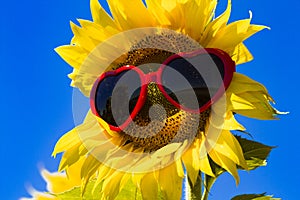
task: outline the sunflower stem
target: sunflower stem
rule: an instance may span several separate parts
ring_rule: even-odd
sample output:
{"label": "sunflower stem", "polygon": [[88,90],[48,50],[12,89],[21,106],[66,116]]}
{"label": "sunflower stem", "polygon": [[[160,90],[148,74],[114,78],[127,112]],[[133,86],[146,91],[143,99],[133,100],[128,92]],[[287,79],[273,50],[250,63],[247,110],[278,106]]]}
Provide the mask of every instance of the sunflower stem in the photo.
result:
{"label": "sunflower stem", "polygon": [[197,179],[194,185],[189,181],[190,191],[190,198],[188,199],[193,200],[200,200],[202,195],[202,174],[203,173],[199,172]]}
{"label": "sunflower stem", "polygon": [[212,177],[208,175],[204,174],[205,183],[204,184],[204,193],[202,195],[201,200],[208,200],[208,196],[210,192],[210,190],[215,182],[217,178],[216,177]]}

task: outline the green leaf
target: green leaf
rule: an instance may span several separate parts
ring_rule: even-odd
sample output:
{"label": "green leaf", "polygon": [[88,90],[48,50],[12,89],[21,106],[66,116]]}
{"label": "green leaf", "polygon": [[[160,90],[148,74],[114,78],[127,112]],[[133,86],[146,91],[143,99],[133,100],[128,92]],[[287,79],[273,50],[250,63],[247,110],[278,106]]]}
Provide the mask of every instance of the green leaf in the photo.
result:
{"label": "green leaf", "polygon": [[84,194],[82,198],[81,187],[76,187],[70,190],[60,194],[51,194],[57,197],[61,200],[97,200],[101,199],[101,192],[100,194],[101,184],[98,189],[98,186],[93,194],[92,191],[95,183],[95,181],[90,181],[87,186]]}
{"label": "green leaf", "polygon": [[266,160],[269,155],[271,151],[274,147],[268,146],[261,143],[255,141],[249,140],[242,138],[239,136],[235,136],[239,142],[242,148],[245,159],[249,170],[253,170],[261,166],[266,166],[267,163]]}
{"label": "green leaf", "polygon": [[[88,184],[85,191],[85,192],[82,198],[81,189],[80,187],[76,187],[69,191],[59,194],[51,194],[57,197],[61,200],[100,200],[102,196],[101,192],[101,183],[94,191],[94,193],[92,193],[95,182],[94,180],[90,180]],[[122,200],[127,199],[142,200],[142,196],[139,190],[137,190],[136,186],[130,181],[128,181],[128,182],[122,190],[118,195],[115,200]],[[158,195],[157,200],[163,200],[163,196],[161,192],[159,192],[159,197]]]}
{"label": "green leaf", "polygon": [[265,195],[265,193],[261,194],[249,194],[239,195],[232,198],[231,200],[280,200],[280,198],[273,198],[273,196],[272,195],[268,196]]}
{"label": "green leaf", "polygon": [[[266,160],[269,155],[271,151],[274,147],[268,146],[261,143],[243,138],[235,135],[236,138],[240,144],[244,155],[244,157],[248,166],[248,170],[253,170],[257,168],[257,167],[266,166],[267,163]],[[209,158],[210,164],[214,173],[217,177],[221,175],[222,173],[226,172],[226,170],[222,168],[215,163]],[[244,169],[239,166],[237,166],[241,169]]]}

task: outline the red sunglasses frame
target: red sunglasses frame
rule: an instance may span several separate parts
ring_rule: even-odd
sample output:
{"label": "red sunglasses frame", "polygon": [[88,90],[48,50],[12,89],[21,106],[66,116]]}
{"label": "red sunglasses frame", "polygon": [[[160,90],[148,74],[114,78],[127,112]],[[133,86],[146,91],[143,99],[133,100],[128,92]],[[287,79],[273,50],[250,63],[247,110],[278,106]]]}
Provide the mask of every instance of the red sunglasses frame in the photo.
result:
{"label": "red sunglasses frame", "polygon": [[[191,52],[184,52],[173,55],[166,59],[159,68],[156,72],[151,72],[146,74],[140,69],[138,67],[129,65],[121,67],[115,70],[106,72],[100,75],[94,84],[90,94],[90,106],[93,114],[100,118],[101,118],[97,111],[95,101],[97,88],[101,81],[110,76],[115,76],[125,71],[129,70],[133,70],[139,75],[141,83],[141,88],[139,97],[135,106],[133,110],[128,118],[122,125],[118,126],[114,126],[108,123],[111,130],[116,131],[121,131],[125,129],[132,121],[136,116],[143,106],[147,97],[147,87],[150,82],[155,82],[160,90],[164,96],[171,104],[180,109],[193,113],[199,113],[204,111],[207,109],[222,96],[224,92],[229,86],[233,76],[233,74],[236,70],[235,67],[235,63],[227,53],[222,50],[214,48],[204,48]],[[198,109],[192,109],[185,107],[181,105],[171,98],[165,90],[162,83],[162,75],[163,71],[168,64],[175,59],[180,58],[188,58],[193,57],[200,54],[213,54],[217,56],[223,62],[224,66],[224,70],[223,87],[221,86],[210,100]]]}

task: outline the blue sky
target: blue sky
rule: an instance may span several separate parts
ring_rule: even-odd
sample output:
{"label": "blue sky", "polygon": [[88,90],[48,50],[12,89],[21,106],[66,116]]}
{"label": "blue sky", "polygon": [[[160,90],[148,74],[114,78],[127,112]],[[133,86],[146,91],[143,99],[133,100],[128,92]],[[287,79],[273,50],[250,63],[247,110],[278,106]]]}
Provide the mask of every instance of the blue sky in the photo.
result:
{"label": "blue sky", "polygon": [[[77,18],[90,19],[89,1],[69,0],[57,0],[39,1],[29,0],[27,1],[4,1],[0,7],[1,37],[0,55],[1,61],[0,67],[1,71],[0,85],[1,91],[0,105],[1,111],[1,143],[0,148],[2,155],[0,168],[3,175],[0,183],[1,199],[12,200],[27,195],[26,186],[30,184],[40,190],[44,189],[45,184],[39,174],[39,166],[45,166],[51,170],[56,170],[59,159],[51,159],[51,153],[55,143],[60,136],[74,126],[72,111],[72,89],[69,85],[70,82],[66,75],[72,70],[53,50],[57,46],[69,43],[72,36],[69,26],[69,21]],[[237,118],[257,140],[267,144],[277,146],[268,159],[268,167],[264,167],[251,172],[241,172],[241,184],[236,188],[233,178],[228,175],[223,175],[217,182],[211,193],[211,200],[229,199],[233,196],[240,193],[258,193],[267,192],[283,199],[296,200],[299,192],[295,189],[300,177],[298,171],[300,157],[298,148],[300,139],[298,127],[300,116],[300,110],[298,106],[299,96],[299,77],[300,73],[299,54],[298,24],[299,20],[298,12],[300,8],[300,2],[295,0],[288,2],[264,0],[233,0],[232,20],[249,17],[249,10],[253,11],[253,23],[264,24],[271,27],[271,31],[265,30],[249,39],[246,43],[256,59],[252,62],[239,66],[237,70],[264,84],[277,102],[276,106],[279,110],[290,111],[289,115],[280,117],[280,120],[270,121],[260,121],[241,117]],[[221,4],[217,12],[224,10],[225,0],[220,0]]]}

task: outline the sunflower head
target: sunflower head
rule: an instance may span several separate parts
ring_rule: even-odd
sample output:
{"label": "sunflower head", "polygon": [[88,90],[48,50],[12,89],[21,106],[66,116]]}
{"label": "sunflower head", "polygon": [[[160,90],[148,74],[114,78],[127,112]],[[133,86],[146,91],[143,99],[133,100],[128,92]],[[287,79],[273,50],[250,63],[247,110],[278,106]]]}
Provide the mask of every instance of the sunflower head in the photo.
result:
{"label": "sunflower head", "polygon": [[[141,108],[130,124],[123,130],[118,133],[123,139],[126,144],[132,144],[137,149],[141,148],[146,152],[151,152],[159,149],[173,142],[184,142],[185,139],[192,141],[197,134],[201,131],[203,132],[209,115],[209,109],[197,114],[187,112],[173,105],[161,92],[156,82],[151,82],[146,84],[146,97]],[[129,42],[131,44],[129,49],[125,49],[123,54],[112,61],[104,71],[116,70],[124,66],[135,66],[143,71],[143,73],[148,74],[157,71],[162,64],[166,60],[172,55],[183,52],[190,52],[202,48],[195,40],[181,33],[167,29],[155,28],[142,28],[124,32],[109,39],[105,42],[112,46],[116,46],[124,40],[124,35],[128,38],[136,38]],[[122,82],[119,91],[114,88],[114,97],[117,99],[122,99],[122,95],[133,95],[124,93],[125,87]],[[102,42],[98,49],[93,51],[101,52],[103,44]],[[111,114],[106,114],[108,119],[112,118]],[[142,85],[136,85],[136,88],[142,87]],[[120,116],[114,116],[114,118],[123,118]]]}
{"label": "sunflower head", "polygon": [[[199,171],[211,176],[216,176],[210,164],[215,164],[232,174],[238,184],[237,166],[247,170],[247,165],[240,145],[236,138],[231,134],[230,130],[246,130],[234,118],[235,113],[258,119],[274,119],[278,112],[269,103],[272,99],[263,85],[241,74],[232,71],[232,76],[228,87],[223,86],[223,93],[204,111],[197,113],[191,112],[174,105],[163,93],[157,81],[149,81],[146,85],[140,84],[146,91],[142,106],[124,129],[117,131],[111,129],[109,122],[93,112],[89,111],[83,123],[72,130],[62,137],[56,145],[53,154],[64,152],[60,166],[60,170],[66,169],[83,159],[84,163],[80,169],[84,187],[92,177],[96,182],[95,187],[101,184],[101,191],[104,197],[113,200],[130,179],[141,190],[144,199],[154,199],[158,189],[162,191],[166,199],[180,199],[184,165],[192,185],[196,182]],[[73,71],[69,76],[72,80],[71,85],[81,91],[89,99],[94,85],[102,74],[115,72],[125,66],[133,66],[146,74],[150,74],[158,70],[162,64],[172,56],[207,48],[216,49],[224,54],[237,65],[252,60],[252,56],[243,42],[252,35],[268,27],[250,24],[251,18],[228,23],[231,10],[231,4],[230,0],[224,13],[214,19],[217,0],[147,0],[145,4],[140,0],[133,0],[130,5],[124,1],[118,0],[108,0],[112,16],[106,12],[96,0],[91,0],[91,9],[93,21],[79,20],[79,26],[70,24],[74,35],[70,45],[58,47],[56,50],[61,57],[73,67]],[[154,186],[151,196],[147,191],[146,180]],[[124,98],[125,90],[121,88],[117,94],[120,99]],[[80,107],[81,100],[74,99],[74,105]]]}

